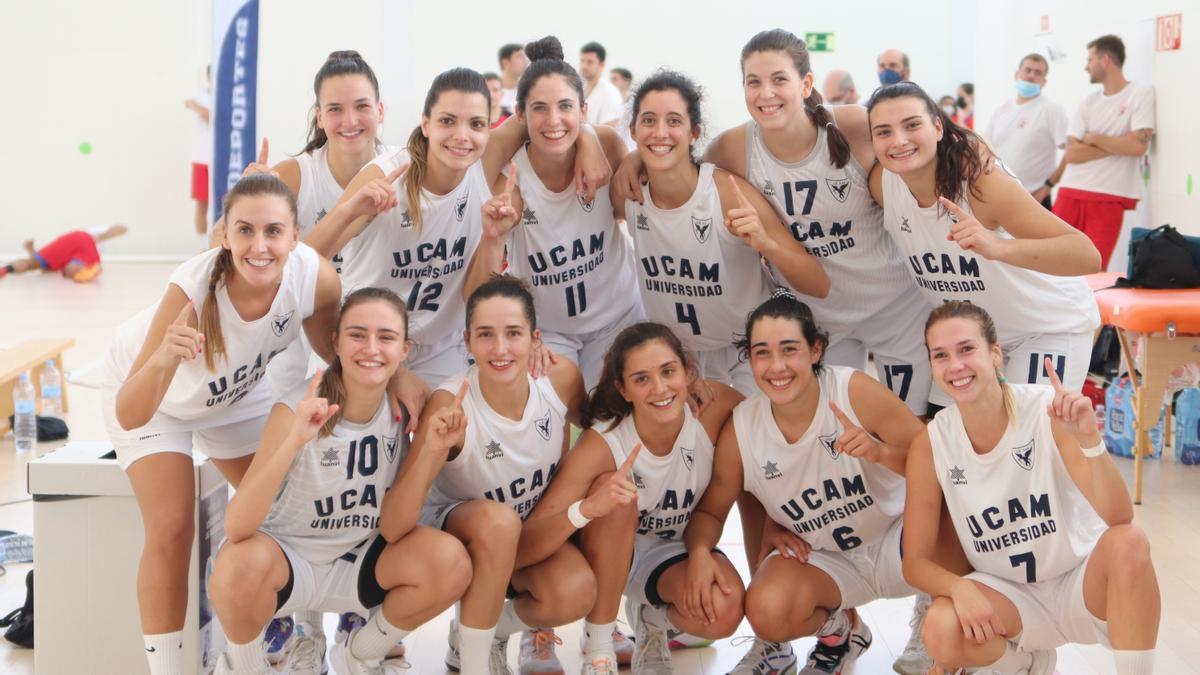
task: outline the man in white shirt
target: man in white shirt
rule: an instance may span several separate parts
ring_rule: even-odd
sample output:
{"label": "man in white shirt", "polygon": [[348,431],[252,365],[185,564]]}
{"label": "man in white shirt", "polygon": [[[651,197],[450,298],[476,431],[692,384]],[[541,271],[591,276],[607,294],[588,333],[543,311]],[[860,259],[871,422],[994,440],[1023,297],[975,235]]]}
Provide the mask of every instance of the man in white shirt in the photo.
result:
{"label": "man in white shirt", "polygon": [[529,63],[521,44],[511,43],[502,46],[498,52],[498,59],[501,72],[502,94],[500,104],[504,116],[511,116],[515,110],[517,87],[518,81]]}
{"label": "man in white shirt", "polygon": [[989,124],[986,135],[1001,159],[1033,196],[1047,208],[1051,208],[1050,191],[1061,172],[1057,158],[1057,150],[1065,146],[1068,123],[1068,118],[1063,107],[1042,93],[1048,71],[1048,62],[1040,54],[1032,53],[1022,59],[1014,76],[1017,96],[998,107]]}
{"label": "man in white shirt", "polygon": [[1066,168],[1053,209],[1054,213],[1089,236],[1102,255],[1102,266],[1106,268],[1121,231],[1124,211],[1134,209],[1143,189],[1139,167],[1140,159],[1146,152],[1154,127],[1154,94],[1152,88],[1127,81],[1123,75],[1125,48],[1120,38],[1114,35],[1105,35],[1089,43],[1086,69],[1093,84],[1103,84],[1102,90],[1092,92],[1084,100],[1070,122],[1065,153]]}
{"label": "man in white shirt", "polygon": [[597,42],[590,42],[581,47],[579,72],[585,83],[586,121],[594,126],[600,124],[617,127],[622,115],[622,98],[618,89],[607,79],[603,75],[606,52],[605,48]]}

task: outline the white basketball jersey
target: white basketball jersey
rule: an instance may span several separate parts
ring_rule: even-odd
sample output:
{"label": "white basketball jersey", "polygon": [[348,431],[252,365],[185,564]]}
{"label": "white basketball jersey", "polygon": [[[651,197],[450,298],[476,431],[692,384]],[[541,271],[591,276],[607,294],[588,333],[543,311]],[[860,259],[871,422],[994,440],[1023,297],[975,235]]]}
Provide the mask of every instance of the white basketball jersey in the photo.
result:
{"label": "white basketball jersey", "polygon": [[[658,456],[645,447],[639,453],[631,469],[638,494],[639,521],[636,533],[667,540],[681,540],[696,505],[710,481],[715,447],[702,424],[685,405],[685,421],[668,455]],[[607,442],[617,468],[622,464],[640,440],[632,414],[627,416],[613,429],[608,432],[609,422],[600,422],[591,427]]]}
{"label": "white basketball jersey", "polygon": [[484,398],[480,388],[477,366],[472,366],[465,373],[442,384],[439,388],[456,394],[464,378],[470,380],[469,391],[462,405],[468,421],[464,446],[453,460],[446,462],[433,484],[426,502],[435,505],[451,504],[462,501],[486,499],[510,505],[523,520],[533,510],[557,470],[565,449],[567,409],[547,377],[535,379],[529,377],[529,397],[520,420],[511,420],[494,411]]}
{"label": "white basketball jersey", "polygon": [[[396,183],[399,205],[378,216],[340,252],[344,261],[342,279],[344,295],[362,287],[384,287],[396,292],[406,303],[409,314],[409,336],[417,345],[434,344],[464,330],[465,322],[463,291],[469,262],[478,245],[482,230],[481,206],[491,195],[480,161],[468,169],[460,184],[445,195],[435,195],[423,189],[420,206],[422,222],[419,229],[412,219],[402,180]],[[386,175],[407,160],[407,153],[378,157],[371,164],[379,166]]]}
{"label": "white basketball jersey", "polygon": [[[882,178],[885,204],[885,227],[907,259],[910,274],[934,306],[950,300],[969,301],[984,308],[994,320],[1001,342],[1032,333],[1073,333],[1093,330],[1100,322],[1093,294],[1082,277],[1055,276],[986,259],[948,239],[952,217],[937,205],[921,209],[900,176],[884,169]],[[972,212],[965,193],[958,205],[968,213]],[[1003,239],[1014,238],[1001,227],[992,233]]]}
{"label": "white basketball jersey", "polygon": [[667,325],[692,350],[700,352],[729,347],[744,328],[747,314],[768,297],[774,285],[757,251],[727,230],[711,162],[701,165],[696,190],[686,203],[676,209],[661,209],[653,205],[649,185],[643,187],[644,205],[630,199],[626,203],[626,217],[632,233],[637,257],[640,289],[647,319]]}
{"label": "white basketball jersey", "polygon": [[[270,308],[264,316],[252,321],[244,321],[230,301],[226,285],[222,283],[215,293],[226,354],[216,357],[214,372],[208,371],[202,354],[195,359],[181,362],[159,407],[159,412],[183,420],[193,420],[217,414],[222,425],[266,414],[272,402],[269,387],[259,387],[269,361],[300,336],[303,322],[313,312],[318,272],[318,253],[300,242],[284,264],[281,283]],[[120,386],[143,344],[156,309],[155,305],[140,312],[116,330],[106,358],[106,379],[108,384]],[[213,248],[184,263],[171,275],[170,282],[180,288],[193,302],[198,317],[203,312],[211,270],[221,248]]]}
{"label": "white basketball jersey", "polygon": [[[895,244],[883,228],[883,209],[876,204],[869,191],[867,173],[852,155],[844,168],[837,168],[830,157],[827,128],[818,125],[815,145],[807,157],[796,163],[784,162],[776,158],[766,146],[757,123],[752,120],[746,123],[746,180],[762,192],[793,236],[808,252],[819,260],[831,283],[828,297],[818,298],[798,293],[799,297],[812,309],[818,324],[833,336],[849,334],[885,309],[900,303],[912,304],[916,313],[927,305],[916,292]],[[883,332],[896,327],[877,326]]]}
{"label": "white basketball jersey", "polygon": [[984,454],[975,453],[956,405],[940,411],[928,428],[936,474],[962,548],[974,569],[1019,583],[1047,581],[1082,565],[1107,527],[1074,483],[1063,462],[1052,434],[1051,421],[1046,411],[1055,394],[1052,387],[1045,385],[1009,384],[1015,399],[1017,414],[996,447]]}
{"label": "white basketball jersey", "polygon": [[[399,467],[408,451],[409,437],[403,432],[405,420],[395,421],[388,400],[384,397],[371,421],[357,425],[343,419],[329,436],[312,440],[301,449],[292,464],[261,529],[296,550],[309,562],[331,562],[349,551],[379,528],[381,505],[386,491],[391,488]],[[308,382],[304,382],[279,400],[294,411],[306,393]]]}
{"label": "white basketball jersey", "polygon": [[640,299],[637,293],[631,240],[616,223],[609,205],[608,186],[601,187],[593,202],[586,206],[573,190],[573,183],[561,192],[552,192],[543,184],[530,163],[526,149],[522,148],[513,158],[519,170],[518,182],[525,208],[520,223],[510,233],[508,243],[508,273],[530,283],[541,329],[565,334],[579,334],[593,332],[610,326],[631,313]]}
{"label": "white basketball jersey", "polygon": [[820,395],[813,421],[798,442],[788,443],[776,423],[769,398],[760,393],[740,403],[733,411],[735,430],[742,457],[745,489],[756,497],[776,523],[800,537],[817,550],[844,551],[879,541],[903,514],[905,495],[905,479],[882,465],[847,455],[835,449],[834,444],[845,430],[828,405],[832,399],[854,424],[859,424],[848,396],[849,382],[856,369],[825,365],[818,377]]}

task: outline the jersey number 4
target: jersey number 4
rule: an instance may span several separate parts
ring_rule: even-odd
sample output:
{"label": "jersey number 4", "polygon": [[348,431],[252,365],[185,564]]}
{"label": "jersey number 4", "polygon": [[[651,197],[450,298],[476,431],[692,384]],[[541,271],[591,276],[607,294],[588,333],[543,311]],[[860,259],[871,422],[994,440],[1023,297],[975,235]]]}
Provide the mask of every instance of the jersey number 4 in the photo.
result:
{"label": "jersey number 4", "polygon": [[677,315],[677,319],[680,323],[689,325],[693,335],[700,335],[701,332],[695,308],[693,304],[677,303],[675,305]]}

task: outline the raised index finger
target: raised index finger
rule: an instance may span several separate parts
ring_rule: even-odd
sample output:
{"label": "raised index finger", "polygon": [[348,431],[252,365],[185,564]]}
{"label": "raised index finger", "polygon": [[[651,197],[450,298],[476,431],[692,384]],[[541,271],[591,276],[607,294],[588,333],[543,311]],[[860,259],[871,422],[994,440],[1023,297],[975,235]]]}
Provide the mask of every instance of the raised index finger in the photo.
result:
{"label": "raised index finger", "polygon": [[752,208],[741,189],[735,177],[731,174],[729,174],[729,179],[738,201],[739,208]]}
{"label": "raised index finger", "polygon": [[504,191],[504,195],[511,196],[513,192],[515,185],[518,172],[518,168],[515,162],[510,162],[509,169],[506,179]]}
{"label": "raised index finger", "polygon": [[461,408],[469,389],[469,381],[464,379],[456,396],[454,402],[454,406],[457,408]]}
{"label": "raised index finger", "polygon": [[963,209],[961,207],[945,197],[939,197],[938,200],[941,205],[950,213],[959,218],[960,220],[972,217]]}
{"label": "raised index finger", "polygon": [[324,370],[318,369],[312,377],[308,386],[305,398],[310,399],[315,398],[317,389],[322,381]]}
{"label": "raised index finger", "polygon": [[404,162],[386,176],[385,180],[389,185],[399,180],[409,168],[410,164],[409,162]]}
{"label": "raised index finger", "polygon": [[1053,365],[1052,359],[1048,356],[1044,358],[1044,369],[1052,385],[1056,391],[1062,391],[1064,388],[1062,383]]}
{"label": "raised index finger", "polygon": [[846,430],[857,427],[839,407],[834,401],[830,400],[829,405],[835,416],[842,424]]}
{"label": "raised index finger", "polygon": [[257,162],[265,166],[267,164],[269,156],[269,144],[268,139],[264,136]]}
{"label": "raised index finger", "polygon": [[194,311],[194,306],[192,301],[188,300],[182,308],[178,316],[173,322],[174,325],[182,326],[187,325],[188,320]]}
{"label": "raised index finger", "polygon": [[627,457],[618,470],[618,474],[624,476],[631,470],[634,463],[643,446],[639,441],[635,446],[631,452]]}

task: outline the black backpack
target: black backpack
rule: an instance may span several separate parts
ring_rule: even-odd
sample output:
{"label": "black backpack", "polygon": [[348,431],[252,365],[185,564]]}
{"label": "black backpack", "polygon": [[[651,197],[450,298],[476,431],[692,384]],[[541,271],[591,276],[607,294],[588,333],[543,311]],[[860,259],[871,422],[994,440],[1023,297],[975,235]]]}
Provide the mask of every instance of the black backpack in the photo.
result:
{"label": "black backpack", "polygon": [[5,628],[4,637],[12,643],[22,647],[34,648],[34,607],[33,584],[33,573],[31,569],[26,576],[27,593],[24,605],[0,619],[0,628]]}
{"label": "black backpack", "polygon": [[1200,268],[1188,242],[1175,228],[1168,224],[1149,231],[1144,238],[1130,241],[1130,274],[1128,279],[1119,279],[1116,285],[1120,287],[1132,287],[1160,289],[1200,288]]}

